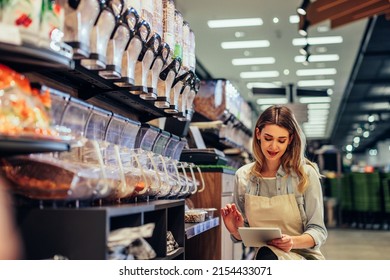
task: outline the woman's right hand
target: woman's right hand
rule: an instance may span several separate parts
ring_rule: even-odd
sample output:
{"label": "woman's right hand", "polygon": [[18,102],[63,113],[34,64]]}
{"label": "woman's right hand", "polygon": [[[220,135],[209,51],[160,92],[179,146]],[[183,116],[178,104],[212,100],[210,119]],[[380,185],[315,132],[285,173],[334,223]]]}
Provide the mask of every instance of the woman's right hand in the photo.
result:
{"label": "woman's right hand", "polygon": [[240,233],[239,235],[238,229],[239,227],[243,227],[244,225],[244,220],[242,215],[238,210],[235,204],[233,202],[232,204],[228,204],[223,208],[221,208],[221,215],[223,219],[225,226],[228,230],[236,239],[241,240]]}

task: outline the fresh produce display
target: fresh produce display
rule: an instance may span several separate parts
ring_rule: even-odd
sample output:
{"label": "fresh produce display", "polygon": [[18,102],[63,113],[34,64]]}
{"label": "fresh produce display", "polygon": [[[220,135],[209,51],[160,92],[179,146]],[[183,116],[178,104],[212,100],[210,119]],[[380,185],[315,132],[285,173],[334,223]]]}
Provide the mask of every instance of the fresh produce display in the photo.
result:
{"label": "fresh produce display", "polygon": [[29,81],[24,75],[20,74],[6,66],[0,64],[0,135],[13,136],[39,137],[50,138],[58,138],[57,132],[51,128],[51,120],[50,116],[51,100],[49,91],[42,91],[31,87]]}

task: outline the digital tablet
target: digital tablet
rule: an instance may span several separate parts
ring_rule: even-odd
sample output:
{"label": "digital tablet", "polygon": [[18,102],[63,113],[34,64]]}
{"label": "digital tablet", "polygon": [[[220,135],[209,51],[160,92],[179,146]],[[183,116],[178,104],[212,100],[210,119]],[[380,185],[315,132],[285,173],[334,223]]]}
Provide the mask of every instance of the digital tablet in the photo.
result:
{"label": "digital tablet", "polygon": [[273,228],[253,227],[239,227],[238,230],[242,239],[243,242],[246,247],[259,247],[263,245],[267,242],[273,239],[277,238],[281,238],[281,232],[280,228]]}

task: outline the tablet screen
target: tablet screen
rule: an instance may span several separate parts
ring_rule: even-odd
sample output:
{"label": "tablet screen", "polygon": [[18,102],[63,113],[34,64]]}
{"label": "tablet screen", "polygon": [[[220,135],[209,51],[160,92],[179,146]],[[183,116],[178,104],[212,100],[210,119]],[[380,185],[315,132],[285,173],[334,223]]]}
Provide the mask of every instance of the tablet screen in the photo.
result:
{"label": "tablet screen", "polygon": [[281,238],[281,230],[278,228],[273,228],[253,227],[239,227],[238,230],[242,239],[243,242],[246,247],[259,247],[263,245],[267,242],[273,239],[277,238]]}

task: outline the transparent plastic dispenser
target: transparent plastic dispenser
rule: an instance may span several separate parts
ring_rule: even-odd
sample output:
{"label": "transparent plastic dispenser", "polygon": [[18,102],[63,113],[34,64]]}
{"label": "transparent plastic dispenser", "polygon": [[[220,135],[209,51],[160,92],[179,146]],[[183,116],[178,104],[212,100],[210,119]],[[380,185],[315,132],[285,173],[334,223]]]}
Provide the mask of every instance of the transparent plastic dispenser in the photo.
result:
{"label": "transparent plastic dispenser", "polygon": [[106,58],[107,58],[106,66],[105,70],[99,71],[100,76],[106,79],[117,79],[121,78],[122,57],[127,46],[128,46],[131,34],[131,30],[128,24],[127,20],[122,13],[124,9],[123,0],[111,0],[109,4],[115,15],[116,20],[116,24],[108,43]]}
{"label": "transparent plastic dispenser", "polygon": [[135,69],[135,85],[132,87],[130,87],[130,92],[136,95],[140,95],[140,98],[147,99],[151,96],[155,95],[149,95],[148,90],[148,85],[147,81],[150,70],[151,72],[151,67],[154,60],[157,57],[159,48],[161,44],[161,38],[159,34],[153,33],[144,46],[137,61]]}
{"label": "transparent plastic dispenser", "polygon": [[179,94],[178,107],[178,113],[173,117],[177,117],[179,121],[185,121],[187,120],[186,115],[187,102],[188,100],[192,85],[194,76],[194,72],[190,71],[190,75],[186,76],[186,77],[183,83],[183,87],[180,96]]}
{"label": "transparent plastic dispenser", "polygon": [[173,158],[174,153],[177,146],[180,141],[180,139],[177,135],[171,134],[170,138],[163,153],[163,156],[171,158]]}
{"label": "transparent plastic dispenser", "polygon": [[167,60],[166,67],[161,71],[157,85],[157,99],[154,104],[158,108],[170,108],[170,93],[174,82],[181,65],[181,59],[177,58],[172,59],[170,53]]}
{"label": "transparent plastic dispenser", "polygon": [[142,94],[139,96],[143,99],[148,100],[156,100],[158,95],[157,90],[158,83],[160,72],[161,74],[162,69],[166,62],[170,51],[169,45],[165,43],[164,43],[159,46],[159,47],[157,55],[155,58],[151,67],[151,71],[149,71],[147,85],[148,94]]}
{"label": "transparent plastic dispenser", "polygon": [[73,58],[76,59],[85,58],[89,57],[91,51],[90,46],[90,39],[92,30],[95,23],[100,12],[102,0],[81,0],[83,1],[75,0],[65,0],[64,3],[65,14],[64,33],[64,41],[73,48]]}
{"label": "transparent plastic dispenser", "polygon": [[124,127],[119,141],[119,145],[123,147],[125,147],[129,149],[133,149],[137,147],[136,146],[137,136],[141,127],[141,123],[137,121],[136,121],[126,118],[126,123],[125,127]]}
{"label": "transparent plastic dispenser", "polygon": [[126,123],[126,118],[122,116],[115,113],[114,113],[107,127],[107,130],[105,136],[105,141],[118,145],[120,144],[120,140],[125,126],[126,126],[127,122]]}
{"label": "transparent plastic dispenser", "polygon": [[132,7],[128,7],[124,12],[122,18],[123,21],[126,22],[130,30],[130,38],[122,56],[121,61],[121,77],[117,80],[112,81],[114,84],[120,87],[129,87],[134,85],[135,77],[135,65],[143,46],[143,42],[140,34],[145,32],[139,31],[146,26],[141,27],[143,23],[139,22],[139,16],[136,10]]}
{"label": "transparent plastic dispenser", "polygon": [[160,132],[160,129],[151,125],[144,123],[142,123],[137,135],[135,145],[135,149],[139,148],[145,151],[152,151],[155,142]]}
{"label": "transparent plastic dispenser", "polygon": [[89,57],[81,60],[81,65],[87,69],[92,70],[101,70],[106,68],[106,58],[108,43],[114,30],[116,24],[116,20],[114,12],[103,0],[101,0],[101,9],[97,19],[91,33],[90,40],[90,53]]}
{"label": "transparent plastic dispenser", "polygon": [[75,98],[71,97],[64,111],[63,117],[61,121],[61,126],[67,127],[69,129],[72,136],[72,144],[77,146],[82,145],[85,140],[85,133],[86,125],[92,113],[93,105]]}
{"label": "transparent plastic dispenser", "polygon": [[159,134],[153,146],[152,150],[155,154],[162,155],[170,138],[170,133],[166,131],[162,130],[160,130]]}
{"label": "transparent plastic dispenser", "polygon": [[187,98],[186,107],[186,119],[187,121],[191,121],[194,113],[194,109],[193,105],[195,97],[199,90],[200,86],[200,79],[195,76],[194,77],[192,80],[191,88]]}
{"label": "transparent plastic dispenser", "polygon": [[170,95],[170,108],[166,109],[164,109],[165,112],[171,114],[177,114],[179,111],[179,98],[185,88],[189,82],[189,80],[192,76],[191,72],[184,72],[184,73],[177,77],[174,82],[173,87],[171,90]]}
{"label": "transparent plastic dispenser", "polygon": [[91,115],[87,123],[86,128],[86,133],[85,133],[87,138],[100,141],[104,141],[106,138],[106,133],[108,125],[110,122],[112,116],[112,112],[102,109],[98,107],[93,107]]}
{"label": "transparent plastic dispenser", "polygon": [[179,142],[177,143],[175,148],[174,149],[172,156],[173,159],[178,160],[180,159],[181,154],[183,150],[187,145],[188,143],[186,138],[180,138]]}
{"label": "transparent plastic dispenser", "polygon": [[56,130],[60,132],[60,136],[61,134],[61,130],[64,130],[61,128],[61,124],[63,117],[64,113],[70,99],[70,95],[62,92],[50,89],[51,107],[50,111],[52,120]]}

